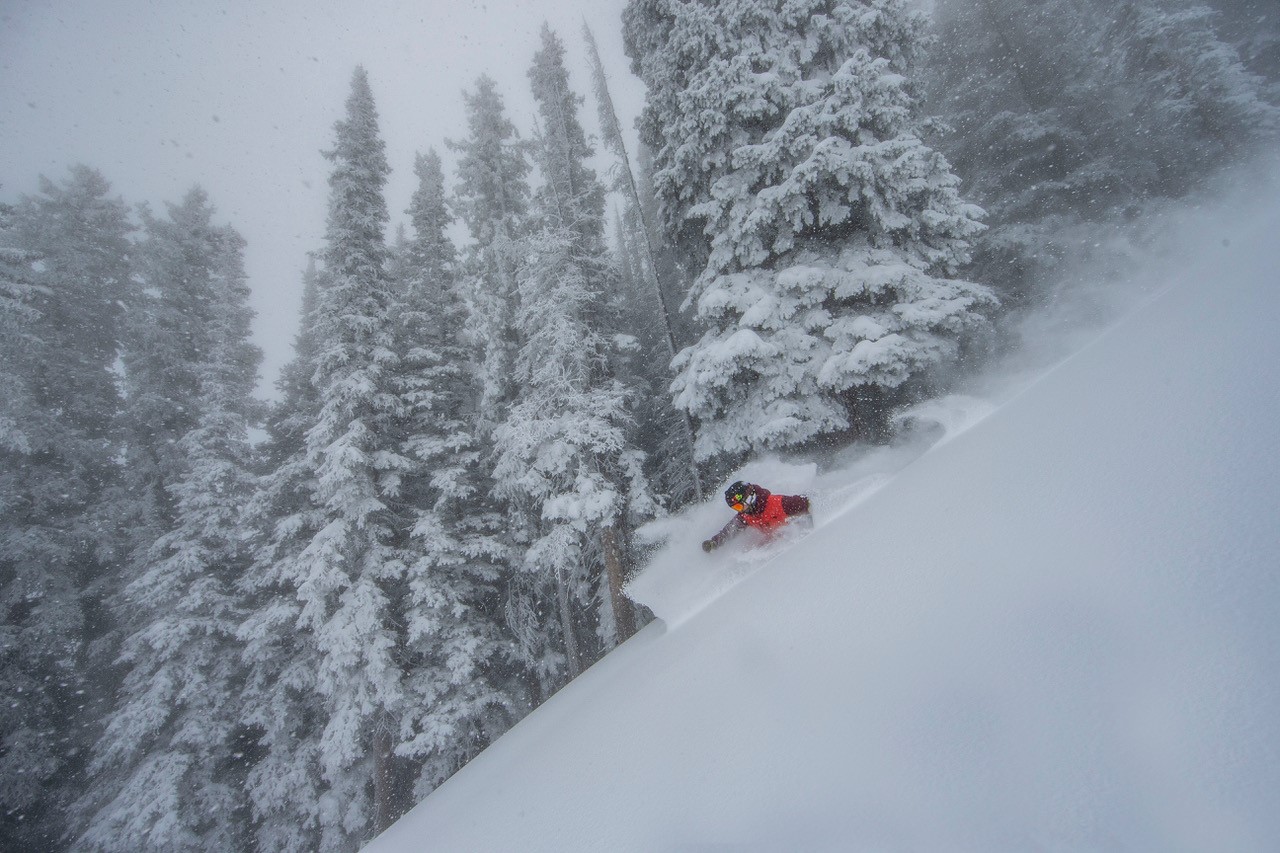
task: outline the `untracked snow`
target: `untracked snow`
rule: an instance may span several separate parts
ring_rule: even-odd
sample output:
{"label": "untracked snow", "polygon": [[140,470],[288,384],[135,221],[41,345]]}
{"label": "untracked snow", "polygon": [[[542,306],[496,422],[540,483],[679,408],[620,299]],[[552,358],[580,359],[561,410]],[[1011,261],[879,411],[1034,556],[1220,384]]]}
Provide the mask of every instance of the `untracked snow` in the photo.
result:
{"label": "untracked snow", "polygon": [[777,491],[809,491],[817,501],[814,529],[763,549],[703,554],[697,545],[729,517],[716,500],[649,532],[667,542],[629,591],[660,618],[537,710],[365,849],[371,853],[422,851],[813,851],[1264,851],[1280,840],[1280,354],[1280,204],[1226,220],[1206,208],[1188,230],[1203,248],[1119,323],[1015,392],[943,400],[915,412],[917,440],[831,471],[774,461],[741,472]]}

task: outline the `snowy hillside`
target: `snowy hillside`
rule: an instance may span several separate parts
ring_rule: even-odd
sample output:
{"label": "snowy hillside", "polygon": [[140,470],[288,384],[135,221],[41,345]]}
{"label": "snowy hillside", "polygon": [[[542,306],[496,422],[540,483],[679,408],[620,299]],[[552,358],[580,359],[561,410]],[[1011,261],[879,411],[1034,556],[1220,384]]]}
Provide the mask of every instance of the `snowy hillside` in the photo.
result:
{"label": "snowy hillside", "polygon": [[662,617],[532,714],[370,845],[366,851],[965,850],[1262,851],[1280,838],[1280,441],[1280,204],[1231,229],[1209,212],[1190,231],[1208,247],[1117,324],[1013,395],[953,399],[930,416],[948,429],[947,438],[915,457],[910,446],[835,473],[778,465],[758,473],[772,488],[810,488],[820,500],[817,530],[774,551],[702,555],[695,543],[727,519],[727,509],[710,505],[669,526],[670,544],[631,591]]}

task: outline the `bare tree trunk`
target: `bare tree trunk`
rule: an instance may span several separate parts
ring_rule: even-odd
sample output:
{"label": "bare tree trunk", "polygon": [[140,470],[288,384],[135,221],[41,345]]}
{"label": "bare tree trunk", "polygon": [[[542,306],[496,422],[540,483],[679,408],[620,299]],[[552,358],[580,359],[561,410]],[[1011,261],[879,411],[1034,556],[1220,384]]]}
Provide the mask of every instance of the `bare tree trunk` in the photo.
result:
{"label": "bare tree trunk", "polygon": [[610,525],[601,531],[602,548],[618,641],[620,643],[634,635],[636,630],[633,608],[623,592],[623,585],[625,580],[622,557],[622,550],[616,529]]}
{"label": "bare tree trunk", "polygon": [[373,786],[374,790],[374,812],[373,821],[375,830],[380,833],[389,827],[399,816],[397,807],[396,758],[393,751],[394,747],[389,729],[383,724],[375,735],[373,744],[374,760]]}
{"label": "bare tree trunk", "polygon": [[556,576],[557,596],[570,679],[575,678],[583,671],[581,656],[574,627],[568,582],[563,569],[558,567]]}

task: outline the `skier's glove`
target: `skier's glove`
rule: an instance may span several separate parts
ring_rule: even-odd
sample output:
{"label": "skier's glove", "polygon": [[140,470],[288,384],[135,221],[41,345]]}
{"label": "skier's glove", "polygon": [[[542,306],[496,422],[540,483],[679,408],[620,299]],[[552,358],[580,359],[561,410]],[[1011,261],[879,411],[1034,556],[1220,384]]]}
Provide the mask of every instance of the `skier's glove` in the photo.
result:
{"label": "skier's glove", "polygon": [[702,549],[706,552],[710,552],[716,547],[716,543],[713,540],[709,539],[702,542]]}

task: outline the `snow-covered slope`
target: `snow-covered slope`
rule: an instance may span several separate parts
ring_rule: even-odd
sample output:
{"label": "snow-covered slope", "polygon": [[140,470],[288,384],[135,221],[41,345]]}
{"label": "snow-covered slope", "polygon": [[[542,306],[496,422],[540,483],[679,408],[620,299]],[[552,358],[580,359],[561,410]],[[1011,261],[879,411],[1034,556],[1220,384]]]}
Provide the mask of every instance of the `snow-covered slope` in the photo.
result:
{"label": "snow-covered slope", "polygon": [[[368,851],[964,850],[1273,851],[1280,836],[1280,278],[1280,207],[1272,205],[1238,233],[1212,220],[1198,224],[1214,248],[1115,326],[1002,404],[910,462],[816,483],[832,495],[814,532],[763,558],[681,551],[684,587],[664,556],[633,591],[667,614],[557,695],[370,845]],[[717,506],[671,536],[695,542],[727,517]]]}

